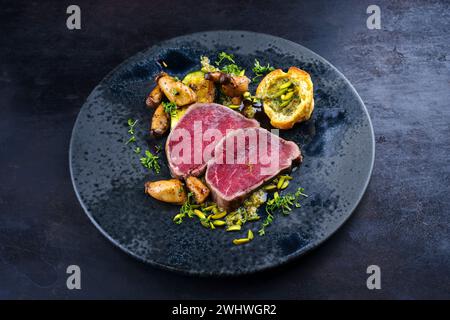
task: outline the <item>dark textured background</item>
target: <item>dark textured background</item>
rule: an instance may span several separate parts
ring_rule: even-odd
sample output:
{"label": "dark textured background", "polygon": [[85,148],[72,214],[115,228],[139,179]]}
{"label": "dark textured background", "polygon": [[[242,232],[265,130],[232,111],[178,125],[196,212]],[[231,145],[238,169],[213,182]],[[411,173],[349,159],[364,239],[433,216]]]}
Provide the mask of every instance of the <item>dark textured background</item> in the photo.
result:
{"label": "dark textured background", "polygon": [[[65,26],[67,2],[32,1],[9,1],[0,5],[0,298],[366,298],[450,298],[450,37],[450,1],[376,1],[382,11],[382,30],[366,29],[366,7],[375,1],[249,1],[208,1],[199,5],[197,1],[117,1],[76,1],[82,9],[82,31],[68,31]],[[159,41],[183,34],[212,29],[240,29],[273,34],[304,45],[326,58],[345,74],[354,85],[369,109],[376,134],[376,160],[371,183],[358,209],[338,233],[317,250],[287,266],[256,275],[230,279],[200,279],[155,269],[132,259],[110,244],[88,220],[76,199],[69,176],[68,149],[72,127],[81,106],[92,89],[108,72],[125,59]],[[67,291],[65,269],[70,264],[79,264],[82,270],[82,290]],[[366,267],[376,263],[382,268],[382,291],[369,291],[366,287]]]}

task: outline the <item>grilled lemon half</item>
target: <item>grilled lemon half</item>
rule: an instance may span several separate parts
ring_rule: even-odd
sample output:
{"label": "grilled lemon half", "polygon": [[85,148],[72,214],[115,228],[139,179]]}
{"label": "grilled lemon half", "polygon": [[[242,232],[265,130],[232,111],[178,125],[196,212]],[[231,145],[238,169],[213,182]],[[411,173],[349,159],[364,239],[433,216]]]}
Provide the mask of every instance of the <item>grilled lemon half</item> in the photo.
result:
{"label": "grilled lemon half", "polygon": [[262,100],[264,111],[270,119],[272,127],[282,129],[289,129],[293,127],[295,123],[307,120],[310,118],[314,108],[313,85],[310,75],[306,72],[296,67],[290,67],[288,72],[278,69],[271,72],[265,76],[258,86],[256,92],[256,97]]}

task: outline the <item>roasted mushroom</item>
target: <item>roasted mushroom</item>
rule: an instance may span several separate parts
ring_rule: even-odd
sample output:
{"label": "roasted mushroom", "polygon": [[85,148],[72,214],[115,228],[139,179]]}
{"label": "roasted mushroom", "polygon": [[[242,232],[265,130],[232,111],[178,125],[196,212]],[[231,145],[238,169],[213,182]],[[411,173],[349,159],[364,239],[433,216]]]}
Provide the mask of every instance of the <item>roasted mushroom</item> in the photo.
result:
{"label": "roasted mushroom", "polygon": [[229,83],[231,80],[231,75],[224,73],[220,71],[215,71],[213,72],[209,72],[204,75],[204,77],[205,79],[213,81],[214,83],[225,84]]}
{"label": "roasted mushroom", "polygon": [[250,79],[245,76],[231,76],[231,80],[230,82],[226,84],[222,84],[221,88],[224,94],[230,97],[234,97],[243,95],[244,93],[248,91],[248,86],[250,82]]}
{"label": "roasted mushroom", "polygon": [[170,125],[170,116],[166,113],[162,104],[160,104],[155,111],[152,118],[151,123],[151,134],[156,137],[159,137],[163,135],[168,129]]}
{"label": "roasted mushroom", "polygon": [[157,82],[159,87],[160,87],[164,94],[170,102],[173,102],[179,107],[191,104],[197,101],[197,96],[195,92],[188,86],[170,76],[165,73],[161,73],[157,78]]}
{"label": "roasted mushroom", "polygon": [[209,196],[210,192],[209,188],[199,179],[195,177],[191,176],[189,176],[186,180],[186,185],[190,192],[192,192],[194,198],[197,204],[200,204],[204,202],[208,196]]}
{"label": "roasted mushroom", "polygon": [[248,86],[250,82],[249,78],[245,76],[238,76],[225,73],[218,71],[213,72],[205,73],[205,78],[221,85],[221,88],[224,94],[230,97],[240,96],[248,90]]}
{"label": "roasted mushroom", "polygon": [[164,95],[162,91],[158,85],[150,92],[146,100],[146,105],[151,108],[157,108],[160,104],[162,100]]}

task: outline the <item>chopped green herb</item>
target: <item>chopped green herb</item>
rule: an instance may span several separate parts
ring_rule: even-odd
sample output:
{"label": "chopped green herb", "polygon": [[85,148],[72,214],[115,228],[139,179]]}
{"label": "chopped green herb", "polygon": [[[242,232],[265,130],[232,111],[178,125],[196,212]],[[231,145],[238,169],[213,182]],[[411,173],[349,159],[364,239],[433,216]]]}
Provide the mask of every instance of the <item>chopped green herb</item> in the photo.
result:
{"label": "chopped green herb", "polygon": [[274,218],[273,213],[279,209],[284,215],[288,215],[292,210],[292,206],[299,207],[301,206],[299,202],[300,197],[308,197],[304,192],[304,188],[298,188],[294,194],[288,194],[280,196],[277,191],[274,193],[273,198],[267,201],[266,208],[267,217],[264,221],[259,233],[261,236],[265,234],[265,228],[272,223]]}
{"label": "chopped green herb", "polygon": [[289,214],[292,209],[291,206],[293,206],[296,199],[296,197],[295,196],[291,194],[287,194],[283,196],[280,196],[276,191],[273,198],[267,202],[266,208],[266,212],[268,213],[272,213],[278,209],[281,209],[282,213],[286,215]]}
{"label": "chopped green herb", "polygon": [[296,207],[300,207],[301,206],[299,202],[298,203],[299,198],[303,196],[304,197],[308,197],[308,195],[304,193],[304,188],[300,187],[299,187],[295,193],[296,201],[294,204]]}
{"label": "chopped green herb", "polygon": [[165,112],[168,114],[172,116],[176,116],[177,106],[174,102],[162,102],[163,107]]}
{"label": "chopped green herb", "polygon": [[136,138],[134,134],[135,134],[134,128],[138,120],[128,119],[127,123],[129,128],[128,131],[128,132],[131,136],[127,141],[125,144],[127,144],[131,143],[136,142]]}
{"label": "chopped green herb", "polygon": [[274,70],[274,67],[270,66],[270,64],[266,64],[268,65],[266,66],[261,65],[259,61],[256,59],[255,58],[255,63],[253,68],[252,71],[254,72],[255,76],[252,80],[254,82],[260,77],[269,72]]}
{"label": "chopped green herb", "polygon": [[193,207],[192,200],[193,195],[190,191],[187,196],[187,200],[186,201],[182,206],[179,213],[173,218],[173,221],[177,224],[181,224],[183,220],[183,218],[187,216],[186,215],[190,218],[191,218],[195,215],[194,210],[195,208]]}
{"label": "chopped green herb", "polygon": [[134,150],[135,153],[138,154],[141,152],[141,148],[140,147],[136,147]]}
{"label": "chopped green herb", "polygon": [[156,145],[155,147],[155,151],[157,154],[160,153],[161,149],[161,146],[160,145]]}
{"label": "chopped green herb", "polygon": [[128,119],[127,123],[128,123],[129,128],[128,133],[131,133],[129,134],[134,135],[134,128],[136,124],[138,121],[139,120]]}
{"label": "chopped green herb", "polygon": [[222,72],[239,76],[244,75],[245,71],[246,70],[241,69],[238,65],[234,64],[230,64],[225,66],[221,69]]}
{"label": "chopped green herb", "polygon": [[234,55],[225,53],[226,52],[221,52],[218,56],[218,60],[215,62],[218,67],[222,62],[224,60],[228,60],[230,62],[235,63],[234,59]]}
{"label": "chopped green herb", "polygon": [[136,142],[136,138],[134,135],[129,138],[129,140],[125,143],[128,144],[134,142]]}
{"label": "chopped green herb", "polygon": [[265,235],[265,228],[270,225],[273,221],[273,215],[269,213],[268,214],[266,218],[263,222],[261,229],[258,232],[259,235],[261,236]]}
{"label": "chopped green herb", "polygon": [[246,209],[242,207],[241,207],[236,210],[232,212],[228,213],[228,214],[225,218],[228,227],[230,227],[236,225],[244,225],[247,220],[246,213]]}
{"label": "chopped green herb", "polygon": [[[224,62],[225,60],[232,63],[221,67],[223,68],[219,70],[222,72],[239,76],[244,75],[245,71],[235,63],[234,56],[235,55],[224,53],[226,52],[221,52],[218,56],[218,60],[214,63],[218,66]],[[202,71],[207,72],[219,71],[218,69],[213,66],[210,65],[209,60],[207,57],[201,57]]]}
{"label": "chopped green herb", "polygon": [[145,157],[140,158],[140,161],[143,166],[154,171],[154,172],[158,174],[160,171],[160,166],[158,162],[159,157],[152,154],[150,151],[146,150],[145,153]]}

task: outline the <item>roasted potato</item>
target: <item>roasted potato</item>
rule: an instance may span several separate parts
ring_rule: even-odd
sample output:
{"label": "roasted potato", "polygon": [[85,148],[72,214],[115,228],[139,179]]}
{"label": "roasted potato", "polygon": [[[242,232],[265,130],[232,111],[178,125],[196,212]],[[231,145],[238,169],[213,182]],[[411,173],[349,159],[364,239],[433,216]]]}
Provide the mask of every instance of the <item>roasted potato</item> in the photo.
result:
{"label": "roasted potato", "polygon": [[248,91],[248,86],[250,82],[249,78],[245,76],[231,76],[231,80],[230,82],[226,84],[222,84],[221,89],[222,87],[222,92],[226,95],[230,97],[234,97],[243,95],[244,93]]}
{"label": "roasted potato", "polygon": [[190,192],[192,192],[194,198],[197,204],[200,204],[204,202],[208,196],[209,196],[210,192],[209,188],[199,179],[195,177],[191,176],[189,176],[186,180],[186,185]]}
{"label": "roasted potato", "polygon": [[170,116],[166,113],[162,104],[160,104],[155,111],[152,118],[151,123],[151,134],[156,137],[159,137],[163,135],[168,129],[170,125]]}
{"label": "roasted potato", "polygon": [[180,81],[175,80],[174,78],[166,74],[162,74],[157,77],[157,82],[159,87],[160,87],[164,94],[170,102],[173,102],[179,107],[191,104],[197,101],[197,96],[195,92],[188,86],[184,84]]}
{"label": "roasted potato", "polygon": [[145,183],[145,193],[146,193],[156,199],[164,202],[181,205],[187,200],[187,195],[183,184],[180,180],[176,179],[170,179],[168,180],[163,180],[151,182],[150,181]]}
{"label": "roasted potato", "polygon": [[209,103],[214,102],[215,94],[216,96],[216,91],[215,86],[213,81],[205,79],[205,74],[201,71],[197,71],[187,74],[182,81],[185,85],[189,86],[197,95],[197,102],[205,103]]}
{"label": "roasted potato", "polygon": [[150,92],[146,100],[146,105],[151,108],[157,108],[160,104],[162,100],[164,95],[162,91],[158,85]]}

